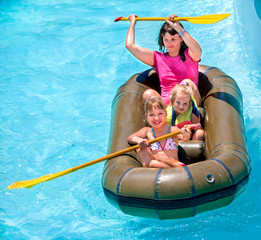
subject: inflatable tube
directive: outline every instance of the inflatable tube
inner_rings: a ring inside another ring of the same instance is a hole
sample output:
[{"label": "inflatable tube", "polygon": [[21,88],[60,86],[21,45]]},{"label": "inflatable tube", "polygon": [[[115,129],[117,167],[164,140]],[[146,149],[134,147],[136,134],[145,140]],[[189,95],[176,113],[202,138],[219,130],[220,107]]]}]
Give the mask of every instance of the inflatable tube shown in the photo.
[{"label": "inflatable tube", "polygon": [[[202,122],[206,133],[205,142],[199,141],[191,141],[180,143],[179,152],[179,158],[185,160],[186,153],[189,158],[185,167],[164,169],[150,168],[143,168],[139,162],[137,154],[133,152],[108,160],[104,166],[102,182],[103,188],[108,201],[125,213],[131,215],[163,219],[169,219],[191,217],[202,212],[226,206],[245,189],[251,169],[246,142],[242,110],[242,98],[240,90],[234,80],[217,68],[204,66],[200,66],[199,88],[202,98],[205,115]],[[129,147],[127,137],[132,133],[145,126],[142,98],[143,92],[150,87],[159,90],[158,78],[154,70],[149,70],[133,76],[119,88],[112,104],[111,130],[109,140],[108,153],[112,153]]]}]

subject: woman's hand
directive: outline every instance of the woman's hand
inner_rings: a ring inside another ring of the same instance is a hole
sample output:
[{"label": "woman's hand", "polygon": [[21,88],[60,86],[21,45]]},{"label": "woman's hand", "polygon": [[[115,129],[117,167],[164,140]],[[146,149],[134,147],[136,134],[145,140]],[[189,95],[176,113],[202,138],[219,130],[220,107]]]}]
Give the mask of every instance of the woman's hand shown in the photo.
[{"label": "woman's hand", "polygon": [[174,19],[174,18],[178,17],[178,15],[172,14],[169,16],[169,18],[172,22]]},{"label": "woman's hand", "polygon": [[169,25],[175,29],[178,33],[183,31],[184,30],[181,26],[179,22],[180,21],[172,21],[177,17],[179,16],[173,14],[169,16],[169,20],[167,19],[166,18],[166,23],[167,21]]},{"label": "woman's hand", "polygon": [[[186,31],[186,34],[184,34],[181,36],[184,42],[185,42],[189,49],[189,56],[195,61],[200,61],[201,57],[201,53],[202,53],[200,45],[199,45],[195,39],[193,39]],[[169,19],[171,20],[166,19],[166,22],[178,32],[178,34],[182,33],[184,30],[184,28],[180,25],[179,21],[173,21],[175,17],[179,17],[178,16],[173,14],[169,16]]]},{"label": "woman's hand", "polygon": [[131,23],[136,24],[136,17],[138,16],[133,14],[128,17],[128,18]]}]

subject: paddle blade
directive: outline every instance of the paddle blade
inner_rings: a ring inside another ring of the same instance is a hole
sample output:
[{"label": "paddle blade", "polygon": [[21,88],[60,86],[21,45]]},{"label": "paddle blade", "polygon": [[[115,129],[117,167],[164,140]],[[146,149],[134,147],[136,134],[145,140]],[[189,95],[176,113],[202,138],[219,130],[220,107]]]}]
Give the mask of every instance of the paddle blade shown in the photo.
[{"label": "paddle blade", "polygon": [[118,21],[122,20],[123,17],[122,16],[117,18],[113,21],[115,22],[119,22]]},{"label": "paddle blade", "polygon": [[14,183],[11,185],[7,187],[7,189],[11,189],[26,188],[31,188],[36,185],[43,182],[49,181],[56,178],[60,177],[75,171],[76,170],[81,168],[83,167],[79,166],[78,167],[67,169],[57,173],[53,174],[48,174],[38,178],[30,180],[19,181]]},{"label": "paddle blade", "polygon": [[190,23],[197,24],[212,24],[220,21],[230,16],[230,14],[215,14],[211,15],[206,15],[195,17],[188,17],[182,18],[184,17],[178,17],[173,20],[176,21],[189,21]]},{"label": "paddle blade", "polygon": [[7,187],[7,189],[11,189],[26,188],[31,188],[36,185],[43,182],[50,180],[50,178],[52,175],[53,174],[50,174],[43,176],[35,179],[29,180],[20,181],[16,182],[11,185]]}]

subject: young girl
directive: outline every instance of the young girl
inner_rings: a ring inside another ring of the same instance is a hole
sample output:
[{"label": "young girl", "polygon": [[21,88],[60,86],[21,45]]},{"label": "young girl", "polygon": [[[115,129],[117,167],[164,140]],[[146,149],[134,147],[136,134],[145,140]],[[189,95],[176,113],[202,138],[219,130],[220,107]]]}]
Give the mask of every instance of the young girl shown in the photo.
[{"label": "young girl", "polygon": [[195,128],[200,122],[199,112],[196,104],[195,100],[192,95],[192,91],[190,87],[186,85],[187,79],[185,79],[182,83],[175,86],[172,91],[170,98],[170,104],[167,108],[167,114],[166,123],[170,125],[175,126],[174,125],[180,128],[187,127],[195,129],[192,139],[195,140],[204,140],[204,130],[200,127]]},{"label": "young girl", "polygon": [[[127,35],[125,44],[128,50],[138,59],[144,63],[154,67],[159,77],[161,89],[161,95],[153,89],[149,89],[144,92],[143,100],[151,96],[162,97],[166,104],[169,105],[169,98],[172,88],[186,78],[191,79],[189,83],[193,90],[193,94],[199,107],[201,103],[201,98],[198,89],[198,63],[201,58],[201,46],[191,37],[189,33],[185,31],[183,27],[179,22],[166,20],[160,31],[158,41],[160,48],[160,52],[141,47],[135,44],[135,32],[136,16],[134,15],[129,16],[130,26]],[[176,15],[172,15],[168,18],[171,20],[175,19]]]},{"label": "young girl", "polygon": [[[128,137],[128,142],[131,144],[139,144],[141,149],[137,150],[139,157],[141,163],[143,167],[166,168],[184,166],[184,164],[178,160],[178,136],[154,143],[150,145],[148,141],[166,134],[172,132],[178,131],[179,128],[172,126],[168,126],[165,121],[167,114],[166,109],[166,105],[162,99],[155,97],[150,97],[144,102],[145,117],[147,121],[151,127],[145,127],[136,132],[132,134]],[[181,131],[184,140],[188,140],[190,135],[190,131],[188,129],[182,128]]]}]

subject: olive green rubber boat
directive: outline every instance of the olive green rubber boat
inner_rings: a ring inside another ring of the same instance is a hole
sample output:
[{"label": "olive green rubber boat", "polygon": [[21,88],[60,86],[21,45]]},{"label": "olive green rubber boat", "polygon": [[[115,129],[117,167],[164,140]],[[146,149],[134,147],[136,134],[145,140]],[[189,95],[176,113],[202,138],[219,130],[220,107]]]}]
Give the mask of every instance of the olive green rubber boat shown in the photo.
[{"label": "olive green rubber boat", "polygon": [[[205,141],[191,141],[179,143],[179,158],[187,165],[183,167],[165,169],[149,168],[143,168],[138,160],[138,156],[134,151],[114,158],[107,161],[104,166],[102,182],[105,195],[109,202],[125,213],[136,216],[164,219],[171,219],[191,217],[199,213],[226,206],[232,202],[246,187],[251,169],[245,134],[242,107],[242,94],[237,84],[233,79],[217,68],[200,65],[199,70],[199,89],[203,102],[201,111],[202,117],[202,124],[206,132]],[[158,77],[154,70],[150,70],[134,75],[124,84],[118,90],[112,104],[111,130],[109,139],[108,154],[130,147],[126,138],[132,133],[145,126],[142,98],[142,94],[146,89],[151,88],[160,91]]]}]

